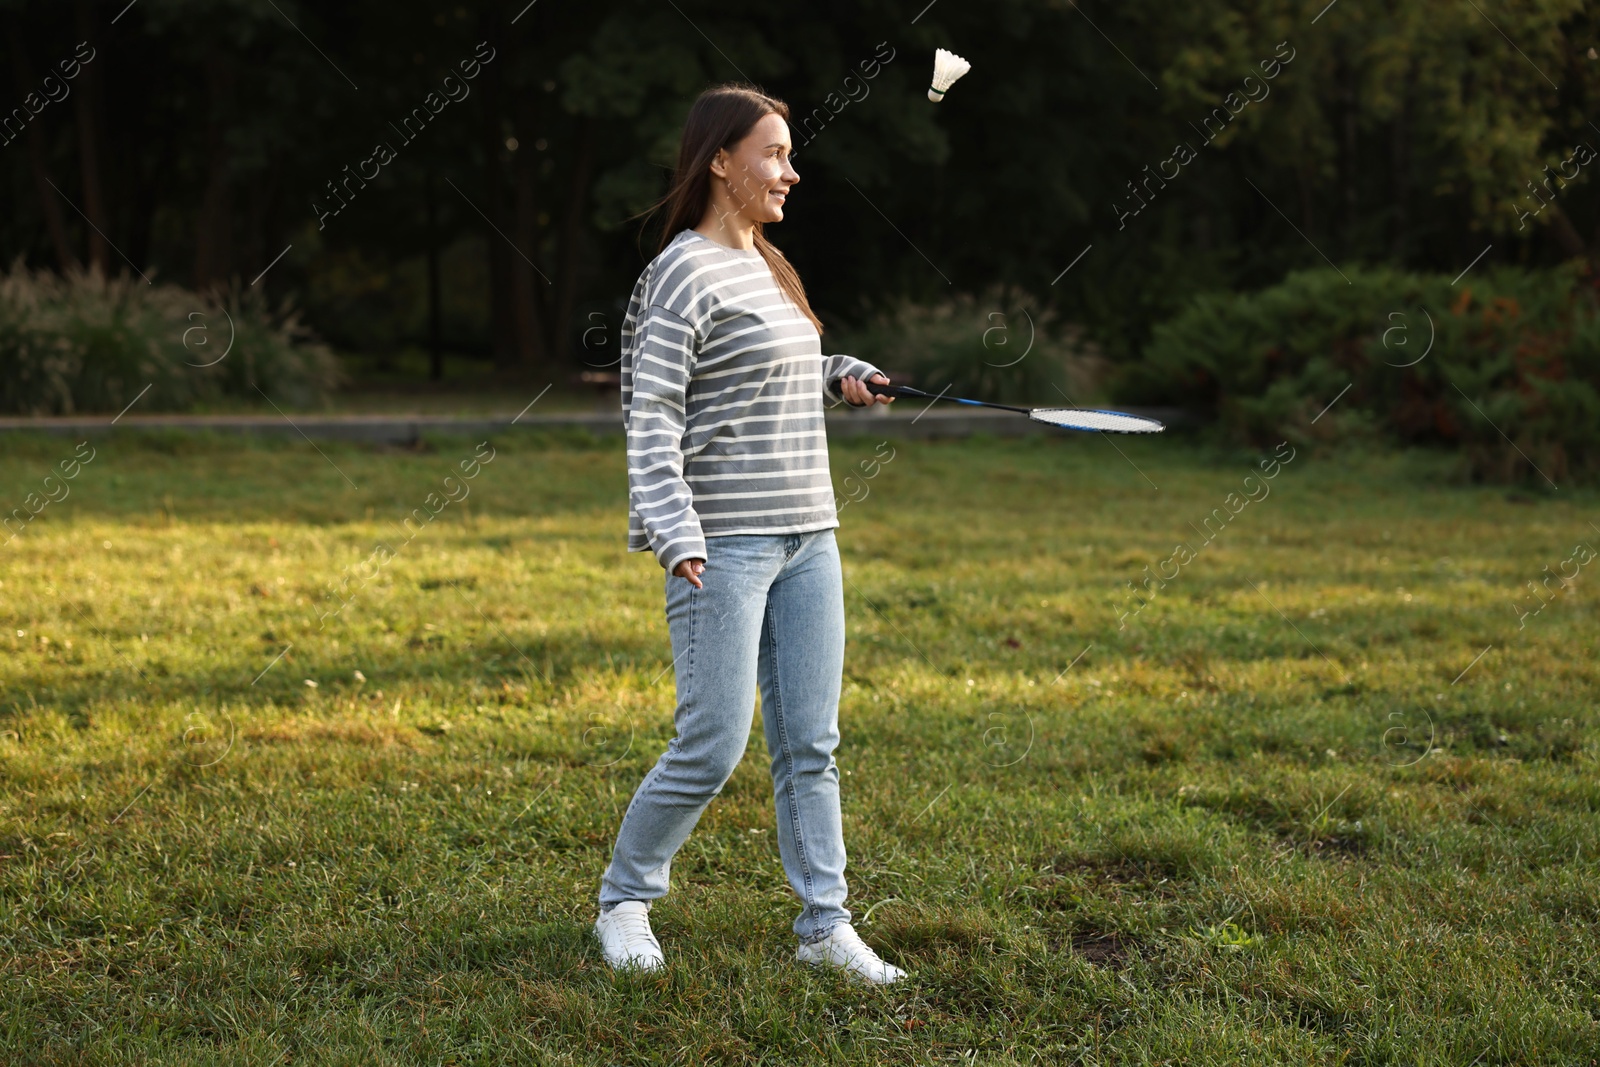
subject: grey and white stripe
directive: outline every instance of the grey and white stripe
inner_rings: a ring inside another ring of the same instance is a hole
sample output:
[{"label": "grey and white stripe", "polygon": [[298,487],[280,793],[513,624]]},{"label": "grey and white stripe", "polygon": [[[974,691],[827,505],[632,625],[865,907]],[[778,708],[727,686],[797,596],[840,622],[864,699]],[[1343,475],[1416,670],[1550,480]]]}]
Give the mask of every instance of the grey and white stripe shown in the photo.
[{"label": "grey and white stripe", "polygon": [[626,430],[629,501],[628,551],[652,550],[667,572],[687,558],[708,558],[705,539],[721,535],[798,533],[839,526],[828,463],[823,400],[840,403],[844,397],[826,386],[841,376],[868,378],[879,369],[847,355],[822,356],[818,331],[778,286],[759,251],[731,249],[686,228],[645,268],[633,291],[620,334],[622,401]]}]

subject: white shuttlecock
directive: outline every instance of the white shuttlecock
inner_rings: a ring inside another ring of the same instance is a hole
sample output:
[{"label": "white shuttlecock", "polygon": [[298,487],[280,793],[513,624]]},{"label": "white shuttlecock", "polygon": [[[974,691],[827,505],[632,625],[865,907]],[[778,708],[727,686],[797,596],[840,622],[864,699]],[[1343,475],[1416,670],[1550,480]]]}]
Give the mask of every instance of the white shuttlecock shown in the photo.
[{"label": "white shuttlecock", "polygon": [[941,101],[946,91],[953,83],[970,70],[970,63],[965,59],[940,47],[936,51],[932,85],[928,92],[929,100],[936,103]]}]

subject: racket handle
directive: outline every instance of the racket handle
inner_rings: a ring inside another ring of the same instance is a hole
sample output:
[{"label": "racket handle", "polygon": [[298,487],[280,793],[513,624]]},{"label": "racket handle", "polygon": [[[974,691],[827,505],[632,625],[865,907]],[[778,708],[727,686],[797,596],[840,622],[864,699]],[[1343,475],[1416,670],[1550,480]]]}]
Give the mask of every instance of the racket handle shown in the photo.
[{"label": "racket handle", "polygon": [[[896,397],[905,397],[926,396],[931,395],[910,387],[890,385],[857,379],[871,394]],[[832,384],[835,392],[840,392],[839,384],[843,379],[834,379]]]}]

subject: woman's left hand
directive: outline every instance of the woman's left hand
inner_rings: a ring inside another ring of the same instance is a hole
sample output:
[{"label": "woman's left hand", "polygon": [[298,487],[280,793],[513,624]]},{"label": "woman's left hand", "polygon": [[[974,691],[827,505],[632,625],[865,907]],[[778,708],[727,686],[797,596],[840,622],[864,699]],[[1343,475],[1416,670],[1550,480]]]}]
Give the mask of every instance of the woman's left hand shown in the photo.
[{"label": "woman's left hand", "polygon": [[[874,403],[892,403],[895,398],[872,393],[861,381],[854,377],[846,376],[840,380],[840,389],[846,401],[854,406],[869,406]],[[868,380],[879,384],[889,384],[888,377],[880,372],[871,376]]]}]

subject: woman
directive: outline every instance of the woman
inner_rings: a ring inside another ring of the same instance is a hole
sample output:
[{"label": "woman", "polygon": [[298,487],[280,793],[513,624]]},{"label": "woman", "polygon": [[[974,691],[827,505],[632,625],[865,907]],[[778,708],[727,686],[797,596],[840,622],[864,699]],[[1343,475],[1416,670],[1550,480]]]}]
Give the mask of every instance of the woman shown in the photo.
[{"label": "woman", "polygon": [[664,957],[647,921],[650,904],[668,891],[671,859],[744,754],[753,721],[753,695],[758,686],[774,785],[780,855],[789,882],[805,906],[794,924],[802,962],[836,967],[873,983],[891,982],[905,975],[864,944],[850,924],[835,749],[844,646],[842,576],[833,530],[839,525],[827,458],[823,399],[860,406],[891,400],[871,393],[861,381],[889,382],[877,368],[845,355],[821,356],[819,322],[793,266],[762,234],[765,223],[782,221],[785,199],[799,178],[791,164],[786,105],[750,87],[730,84],[707,90],[690,107],[671,191],[653,210],[668,209],[661,250],[636,283],[621,333],[622,402],[626,420],[630,551],[652,550],[665,571],[667,617],[677,671],[676,735],[634,793],[601,883],[595,932],[612,967],[660,968]]}]

